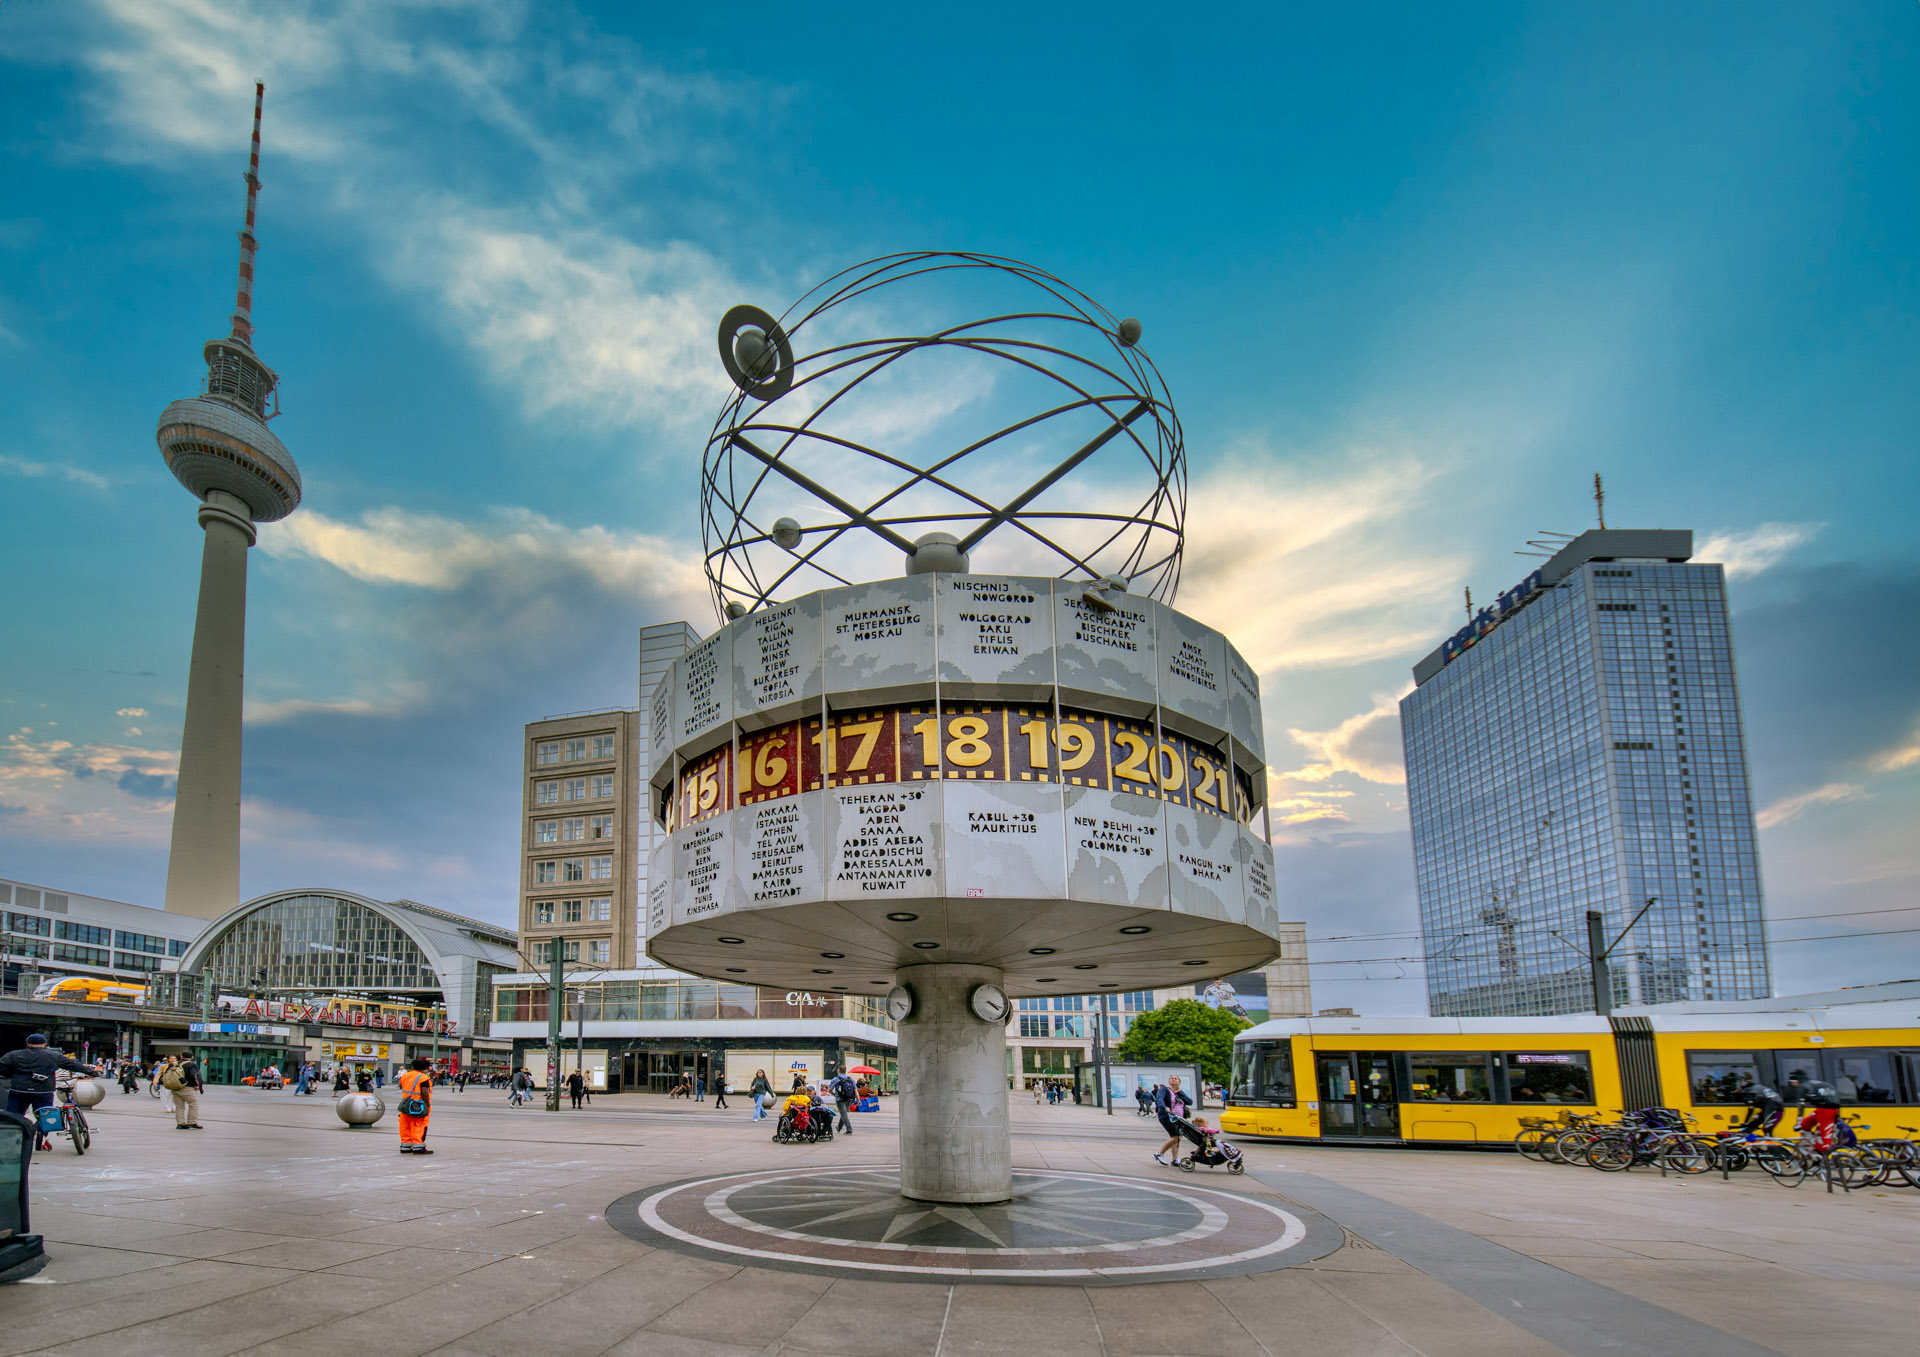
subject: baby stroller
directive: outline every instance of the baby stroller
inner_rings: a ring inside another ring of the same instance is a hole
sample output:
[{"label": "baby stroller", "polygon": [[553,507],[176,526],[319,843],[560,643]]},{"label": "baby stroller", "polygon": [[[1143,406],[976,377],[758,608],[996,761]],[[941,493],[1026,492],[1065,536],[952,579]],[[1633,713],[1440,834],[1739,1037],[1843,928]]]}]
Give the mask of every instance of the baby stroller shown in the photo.
[{"label": "baby stroller", "polygon": [[1198,1126],[1186,1118],[1174,1118],[1174,1124],[1180,1135],[1195,1147],[1184,1157],[1176,1157],[1170,1162],[1189,1174],[1199,1165],[1214,1167],[1224,1165],[1230,1174],[1242,1174],[1245,1169],[1242,1153],[1224,1140],[1219,1132]]},{"label": "baby stroller", "polygon": [[833,1134],[831,1114],[819,1103],[783,1111],[777,1123],[772,1138],[775,1143],[812,1143],[832,1140]]}]

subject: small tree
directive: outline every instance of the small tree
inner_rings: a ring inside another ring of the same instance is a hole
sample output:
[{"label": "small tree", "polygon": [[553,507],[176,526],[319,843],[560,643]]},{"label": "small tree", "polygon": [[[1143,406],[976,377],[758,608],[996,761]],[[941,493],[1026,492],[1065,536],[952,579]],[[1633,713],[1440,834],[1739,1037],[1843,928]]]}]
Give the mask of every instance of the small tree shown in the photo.
[{"label": "small tree", "polygon": [[1124,1059],[1168,1063],[1198,1064],[1206,1081],[1225,1084],[1229,1076],[1234,1035],[1251,1025],[1246,1021],[1194,999],[1178,999],[1155,1011],[1139,1015],[1115,1050],[1116,1055]]}]

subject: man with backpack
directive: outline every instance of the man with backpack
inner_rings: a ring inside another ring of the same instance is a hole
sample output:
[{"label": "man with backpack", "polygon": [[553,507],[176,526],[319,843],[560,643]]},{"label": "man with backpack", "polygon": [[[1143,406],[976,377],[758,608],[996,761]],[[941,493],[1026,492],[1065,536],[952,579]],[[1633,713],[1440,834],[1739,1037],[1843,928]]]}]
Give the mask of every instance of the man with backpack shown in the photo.
[{"label": "man with backpack", "polygon": [[172,1096],[177,1129],[204,1129],[197,1120],[200,1094],[205,1088],[196,1058],[190,1052],[161,1074],[160,1084]]},{"label": "man with backpack", "polygon": [[858,1095],[857,1086],[849,1072],[844,1068],[829,1081],[829,1087],[834,1097],[838,1115],[835,1129],[849,1135],[853,1133],[849,1114]]}]

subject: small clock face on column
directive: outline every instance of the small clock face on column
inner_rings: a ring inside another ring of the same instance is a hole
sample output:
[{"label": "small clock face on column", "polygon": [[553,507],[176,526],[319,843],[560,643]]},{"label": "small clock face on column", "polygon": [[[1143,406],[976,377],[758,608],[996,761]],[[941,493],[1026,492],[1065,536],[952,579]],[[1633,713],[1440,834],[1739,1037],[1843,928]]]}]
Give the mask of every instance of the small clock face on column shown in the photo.
[{"label": "small clock face on column", "polygon": [[896,985],[889,992],[886,1002],[886,1008],[889,1015],[895,1022],[905,1021],[913,1012],[915,1005],[914,997],[910,989],[902,985]]},{"label": "small clock face on column", "polygon": [[1008,998],[1000,987],[992,984],[983,984],[976,987],[970,994],[970,1005],[974,1013],[982,1020],[991,1024],[1005,1024],[1010,1010]]}]

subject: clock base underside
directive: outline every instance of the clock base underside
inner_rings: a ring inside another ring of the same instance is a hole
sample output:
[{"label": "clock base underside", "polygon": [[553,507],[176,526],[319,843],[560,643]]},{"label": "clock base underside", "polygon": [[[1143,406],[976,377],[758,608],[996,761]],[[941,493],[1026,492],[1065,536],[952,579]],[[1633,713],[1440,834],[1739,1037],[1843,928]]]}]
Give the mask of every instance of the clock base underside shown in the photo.
[{"label": "clock base underside", "polygon": [[678,923],[647,938],[647,953],[664,965],[723,981],[787,989],[884,997],[899,967],[930,964],[986,965],[1003,973],[1002,987],[1015,998],[1055,993],[1091,993],[1179,987],[1257,968],[1276,958],[1278,946],[1271,934],[1248,924],[1160,908],[1142,909],[1075,900],[1022,901],[935,898],[804,902],[724,914],[714,919]]}]

